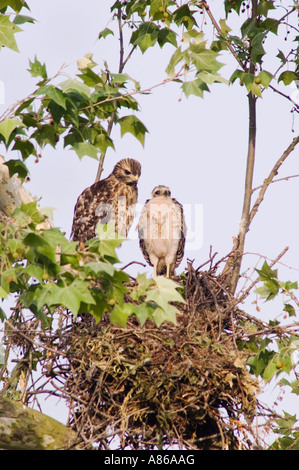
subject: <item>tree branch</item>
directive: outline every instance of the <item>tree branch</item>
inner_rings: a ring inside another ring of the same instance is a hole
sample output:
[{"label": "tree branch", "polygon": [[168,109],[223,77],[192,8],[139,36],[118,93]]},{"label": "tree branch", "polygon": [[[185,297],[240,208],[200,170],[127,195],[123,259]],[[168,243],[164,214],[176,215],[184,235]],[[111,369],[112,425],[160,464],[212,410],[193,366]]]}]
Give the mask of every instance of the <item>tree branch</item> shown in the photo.
[{"label": "tree branch", "polygon": [[[120,55],[118,73],[122,73],[125,65],[126,63],[129,59],[133,51],[132,49],[131,52],[128,56],[126,60],[124,62],[124,46],[123,42],[122,19],[122,15],[121,6],[118,10],[117,17],[118,21],[119,33],[120,51]],[[95,182],[100,180],[101,175],[103,171],[103,166],[106,153],[106,151],[102,153],[101,153],[96,177]],[[115,111],[110,115],[110,120],[108,126],[107,132],[110,137],[116,115]]]},{"label": "tree branch", "polygon": [[[250,221],[250,210],[251,204],[252,188],[256,149],[256,102],[257,98],[251,91],[248,95],[249,117],[249,135],[248,144],[247,163],[245,180],[245,184],[243,204],[242,215],[240,223],[239,232],[237,238],[236,248],[233,259],[234,259],[230,282],[230,290],[233,294],[236,289],[239,277],[241,266],[242,256],[244,252],[245,241],[246,235],[249,229]],[[257,0],[252,0],[252,7],[251,18],[253,19],[257,17]],[[254,76],[256,64],[251,58],[249,66],[249,73]]]},{"label": "tree branch", "polygon": [[258,210],[260,205],[264,198],[265,193],[271,183],[273,183],[273,179],[277,174],[279,169],[283,163],[294,149],[299,142],[299,136],[297,136],[283,153],[281,157],[277,161],[273,167],[268,177],[264,181],[264,183],[261,188],[258,196],[251,210],[249,220],[249,224],[251,223]]},{"label": "tree branch", "polygon": [[76,435],[68,428],[63,424],[50,417],[30,408],[25,406],[19,401],[9,399],[0,397],[0,448],[7,450],[61,450],[70,448],[75,439]]}]

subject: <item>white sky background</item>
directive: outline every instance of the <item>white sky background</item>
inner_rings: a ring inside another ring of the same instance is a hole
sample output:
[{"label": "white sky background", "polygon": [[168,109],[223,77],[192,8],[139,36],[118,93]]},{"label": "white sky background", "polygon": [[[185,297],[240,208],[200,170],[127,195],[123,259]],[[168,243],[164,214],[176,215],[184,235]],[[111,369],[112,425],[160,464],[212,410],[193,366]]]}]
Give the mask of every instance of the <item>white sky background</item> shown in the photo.
[{"label": "white sky background", "polygon": [[[144,147],[132,136],[127,134],[121,139],[118,127],[113,128],[112,136],[116,150],[108,149],[103,177],[107,176],[117,161],[125,157],[135,158],[142,163],[142,173],[139,183],[139,203],[143,204],[156,184],[165,184],[171,188],[173,197],[192,207],[199,203],[203,208],[202,245],[196,250],[186,250],[185,257],[177,272],[184,271],[187,258],[194,260],[195,268],[208,259],[210,248],[219,253],[218,258],[226,255],[232,248],[232,236],[237,235],[242,206],[248,135],[248,116],[246,90],[236,83],[233,87],[215,83],[203,100],[196,97],[185,98],[178,84],[172,83],[154,89],[152,94],[136,97],[141,107],[138,116],[148,129]],[[75,1],[71,0],[44,2],[37,0],[29,0],[30,14],[38,23],[22,25],[23,32],[16,34],[20,55],[4,48],[0,52],[1,78],[5,86],[5,103],[0,105],[0,115],[8,107],[34,90],[36,79],[32,79],[28,71],[29,59],[34,61],[34,56],[46,64],[49,77],[54,75],[63,64],[73,63],[67,70],[73,77],[76,72],[76,61],[91,51],[95,62],[100,65],[94,71],[99,71],[106,59],[112,72],[117,72],[119,54],[117,37],[97,40],[99,32],[106,27],[109,20],[112,1],[98,0]],[[271,185],[247,236],[245,252],[258,253],[273,260],[288,245],[289,249],[282,261],[293,270],[278,264],[280,280],[299,280],[298,219],[299,179],[295,178]],[[94,182],[98,163],[89,157],[85,157],[80,161],[75,153],[59,145],[56,151],[49,147],[43,151],[41,161],[35,165],[33,157],[30,164],[31,180],[25,187],[34,195],[41,198],[41,207],[55,207],[54,223],[69,235],[71,227],[75,202],[81,191]],[[257,155],[254,186],[259,186],[268,175],[273,165],[299,131],[298,117],[292,133],[291,103],[269,90],[265,92],[257,107],[258,113]],[[166,78],[165,70],[174,48],[170,45],[161,50],[157,45],[143,55],[136,50],[124,71],[140,82],[142,90],[155,85]],[[145,262],[139,249],[137,233],[133,230],[132,241],[124,243],[118,255],[124,265],[132,261]],[[299,174],[299,149],[297,146],[279,173],[278,177]],[[281,304],[260,303],[262,318],[267,321],[281,313]],[[211,0],[210,7],[216,18],[224,17],[224,13],[219,13],[223,1]],[[255,267],[259,256],[245,255],[243,270]],[[219,70],[227,79],[235,69],[237,64],[229,60],[230,65]],[[282,407],[294,415],[296,406],[291,399]],[[252,299],[246,305],[247,313],[257,314]],[[134,265],[129,268],[132,275],[145,271],[141,266]],[[212,31],[208,17],[207,24],[202,26],[205,33]],[[55,417],[62,420],[63,409]],[[152,268],[147,266],[146,270],[151,276]],[[227,55],[220,61],[227,64]]]}]

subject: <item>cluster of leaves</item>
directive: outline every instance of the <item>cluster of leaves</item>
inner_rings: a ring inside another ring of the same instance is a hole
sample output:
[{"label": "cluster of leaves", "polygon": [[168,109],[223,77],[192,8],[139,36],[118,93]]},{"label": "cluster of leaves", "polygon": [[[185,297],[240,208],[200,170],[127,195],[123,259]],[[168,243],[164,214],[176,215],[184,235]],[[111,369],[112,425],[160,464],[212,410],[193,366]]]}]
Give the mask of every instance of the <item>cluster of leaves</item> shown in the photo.
[{"label": "cluster of leaves", "polygon": [[[282,375],[278,383],[281,388],[287,387],[293,395],[299,395],[298,378],[298,361],[299,339],[298,334],[291,329],[289,333],[283,326],[280,315],[275,319],[271,320],[265,327],[264,335],[253,337],[253,341],[247,342],[246,347],[249,347],[252,353],[248,363],[251,372],[258,377],[261,377],[263,381],[268,382],[278,379]],[[266,261],[265,261],[261,269],[257,270],[259,276],[259,280],[262,285],[255,290],[260,298],[267,302],[282,296],[284,298],[283,307],[283,320],[297,315],[299,304],[294,292],[299,288],[297,282],[288,281],[284,282],[279,280],[277,270],[270,267]],[[284,418],[277,418],[277,428],[273,431],[285,437],[279,437],[272,445],[272,449],[294,449],[299,450],[299,444],[298,439],[299,433],[299,429],[296,425],[298,417],[284,412]]]},{"label": "cluster of leaves", "polygon": [[118,116],[118,113],[124,108],[137,111],[138,107],[136,100],[126,90],[127,81],[133,81],[125,74],[112,74],[107,70],[102,70],[98,75],[91,69],[96,65],[92,60],[92,56],[88,55],[78,61],[79,72],[76,78],[69,78],[58,85],[54,85],[54,80],[48,77],[45,64],[40,63],[36,58],[30,62],[30,72],[33,77],[39,77],[38,87],[35,92],[21,102],[17,108],[13,110],[13,115],[5,117],[0,123],[0,138],[7,150],[16,151],[20,158],[7,161],[11,177],[15,172],[23,179],[27,177],[28,171],[26,161],[29,156],[38,157],[47,144],[55,148],[58,142],[63,140],[63,146],[73,149],[80,158],[87,155],[98,160],[100,154],[105,154],[107,147],[115,147],[104,125],[112,119],[120,125],[122,135],[129,131],[143,144],[147,130],[135,114]]},{"label": "cluster of leaves", "polygon": [[[57,228],[45,229],[37,229],[45,218],[34,202],[22,206],[13,213],[13,223],[1,227],[0,255],[1,259],[0,278],[0,298],[5,299],[11,294],[17,294],[19,306],[28,309],[47,327],[51,326],[52,314],[58,306],[70,311],[75,316],[89,312],[98,322],[104,313],[110,312],[110,320],[125,327],[127,319],[130,315],[135,315],[142,325],[148,317],[159,325],[164,321],[176,322],[177,309],[172,302],[185,302],[177,290],[177,283],[165,278],[147,279],[145,274],[138,275],[136,281],[132,281],[128,274],[114,266],[119,262],[115,249],[124,241],[117,238],[109,226],[98,225],[98,237],[88,242],[83,250],[78,251],[76,242],[68,241]],[[5,312],[0,308],[0,316],[5,320]]]},{"label": "cluster of leaves", "polygon": [[[226,18],[219,21],[216,30],[218,34],[211,44],[207,43],[199,23],[199,14],[210,15],[210,10],[205,1],[186,1],[179,8],[175,1],[162,0],[126,1],[116,1],[110,10],[121,22],[121,33],[126,27],[130,32],[129,44],[133,47],[127,58],[123,59],[117,72],[112,74],[107,63],[99,73],[94,71],[96,65],[89,53],[78,61],[78,75],[56,84],[54,79],[47,76],[46,65],[35,59],[30,62],[29,72],[39,79],[36,90],[4,116],[0,123],[0,140],[8,150],[17,152],[17,158],[10,159],[7,163],[11,175],[17,173],[24,180],[28,174],[26,161],[29,156],[38,157],[46,145],[54,147],[61,141],[81,158],[86,155],[96,159],[114,145],[110,135],[111,124],[119,124],[122,136],[129,131],[144,145],[147,128],[136,115],[140,106],[134,97],[141,91],[139,83],[123,72],[124,65],[137,47],[143,54],[157,43],[161,48],[168,44],[176,48],[166,69],[169,79],[180,82],[186,96],[194,95],[203,97],[213,83],[224,83],[228,81],[218,73],[222,65],[218,60],[220,53],[230,51],[238,62],[238,67],[231,76],[229,82],[234,83],[236,79],[256,96],[261,97],[264,89],[268,88],[274,79],[287,85],[298,79],[297,36],[293,40],[297,45],[288,51],[277,50],[278,67],[276,72],[264,70],[265,43],[269,35],[278,35],[280,27],[285,25],[288,18],[296,9],[290,7],[280,19],[270,17],[270,11],[280,11],[273,1],[259,1],[257,9],[258,17],[253,19],[246,14],[247,9],[241,7],[245,2],[224,1]],[[240,26],[240,36],[233,34],[228,24],[229,15],[235,13],[247,16]],[[106,28],[99,33],[100,41],[114,33],[112,29]],[[15,6],[16,11],[27,4],[21,1],[4,3],[10,7]],[[250,70],[250,63],[256,64],[255,71]],[[182,45],[177,46],[180,38]],[[131,110],[127,115],[124,110]]]},{"label": "cluster of leaves", "polygon": [[[120,24],[119,35],[127,28],[131,50],[125,59],[121,48],[121,67],[113,73],[106,62],[99,73],[90,53],[79,60],[77,76],[59,82],[60,74],[49,78],[46,66],[35,57],[29,64],[29,71],[33,77],[38,79],[35,91],[4,114],[0,121],[0,141],[10,155],[17,156],[6,162],[11,176],[17,173],[23,181],[28,175],[27,159],[32,156],[37,159],[48,144],[55,149],[60,141],[64,148],[71,148],[81,159],[84,155],[97,159],[115,145],[109,132],[113,123],[120,126],[121,135],[131,133],[144,145],[147,128],[136,115],[139,109],[136,97],[142,90],[138,82],[122,71],[136,48],[144,55],[147,50],[157,45],[162,49],[165,45],[175,48],[165,72],[171,80],[179,82],[186,96],[195,95],[202,98],[212,84],[227,82],[219,72],[222,65],[218,59],[227,52],[235,59],[238,65],[227,83],[233,83],[238,79],[244,89],[258,97],[275,82],[287,86],[298,79],[298,36],[292,34],[286,37],[285,47],[277,50],[270,43],[268,48],[276,59],[275,66],[268,69],[266,46],[271,39],[279,36],[282,27],[290,31],[288,23],[292,14],[296,15],[296,4],[283,8],[278,1],[257,0],[257,17],[253,18],[248,14],[251,6],[247,0],[227,0],[223,2],[225,18],[216,22],[206,1],[183,1],[179,7],[173,0],[117,0],[110,9]],[[50,326],[53,311],[59,307],[70,311],[75,316],[90,312],[98,321],[105,312],[109,312],[111,321],[124,326],[129,315],[135,315],[142,325],[147,318],[153,319],[159,327],[166,320],[174,322],[178,312],[174,303],[183,301],[175,283],[165,278],[149,279],[143,273],[133,281],[126,273],[115,266],[118,261],[115,250],[121,241],[112,238],[109,228],[98,226],[98,238],[89,242],[83,251],[78,251],[76,243],[68,241],[58,229],[42,230],[38,228],[44,218],[34,202],[17,209],[13,215],[13,223],[1,227],[0,242],[0,297],[4,299],[15,293],[19,303],[43,321],[43,325]],[[245,345],[252,349],[251,371],[267,381],[283,372],[289,374],[292,369],[292,358],[299,341],[295,335],[278,335],[279,323],[273,320],[264,336],[254,338]],[[18,50],[14,34],[20,31],[19,25],[25,22],[35,22],[32,18],[19,14],[23,8],[30,9],[24,0],[0,1],[0,46]],[[258,289],[258,294],[268,301],[282,294],[291,299],[284,303],[285,316],[295,316],[297,306],[293,292],[298,284],[278,281],[277,273],[265,264],[259,273],[263,286]],[[287,438],[278,445],[283,446],[298,436],[290,431],[289,424],[278,423],[278,428]],[[205,39],[203,18],[211,21],[216,32],[210,45]],[[112,29],[106,28],[99,33],[99,41],[115,34]],[[229,27],[230,19],[235,20],[236,14],[240,21],[237,34]],[[282,380],[281,384],[291,386],[293,393],[299,393],[295,383]],[[1,319],[5,318],[4,310],[0,310]],[[275,335],[275,340],[270,340],[271,332]]]},{"label": "cluster of leaves", "polygon": [[17,52],[19,51],[15,37],[15,34],[23,30],[18,26],[25,23],[34,23],[34,19],[29,16],[21,14],[21,10],[24,8],[29,10],[28,4],[23,0],[0,0],[0,48],[5,47]]}]

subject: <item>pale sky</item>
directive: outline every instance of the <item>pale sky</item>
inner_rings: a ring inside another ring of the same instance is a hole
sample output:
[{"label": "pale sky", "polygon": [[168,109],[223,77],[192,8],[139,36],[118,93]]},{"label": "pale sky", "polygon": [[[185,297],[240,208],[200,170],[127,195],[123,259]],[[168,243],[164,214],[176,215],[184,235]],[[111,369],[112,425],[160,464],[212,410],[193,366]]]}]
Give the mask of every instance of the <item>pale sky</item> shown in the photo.
[{"label": "pale sky", "polygon": [[[199,232],[196,249],[186,249],[185,257],[177,272],[184,271],[187,258],[194,260],[195,267],[208,260],[210,247],[222,257],[232,249],[232,237],[236,235],[242,208],[248,133],[248,119],[246,89],[235,85],[214,84],[203,100],[196,97],[185,98],[178,84],[172,83],[155,88],[151,95],[136,96],[141,108],[138,116],[148,129],[144,147],[128,133],[121,139],[119,129],[115,127],[112,134],[116,150],[108,149],[103,177],[108,175],[117,161],[126,156],[139,160],[143,168],[139,184],[139,204],[143,204],[156,184],[166,184],[172,189],[172,196],[190,208],[193,215],[196,207],[202,212],[202,227],[198,227]],[[94,61],[99,64],[98,70],[103,67],[103,60],[107,61],[112,72],[117,72],[118,56],[118,40],[110,36],[105,40],[97,41],[98,33],[106,27],[110,18],[111,1],[87,0],[83,2],[71,0],[45,2],[29,0],[30,15],[37,20],[36,24],[21,25],[24,31],[16,35],[20,54],[2,48],[0,56],[1,78],[5,87],[5,103],[0,105],[0,115],[8,107],[34,90],[35,81],[27,71],[29,62],[36,55],[39,61],[46,63],[49,76],[54,75],[63,64],[71,64],[66,71],[73,77],[76,72],[76,60],[92,52]],[[298,219],[299,179],[294,178],[271,185],[248,234],[245,251],[273,259],[288,245],[289,249],[282,261],[288,267],[277,265],[282,280],[299,280]],[[25,186],[32,194],[40,198],[42,207],[55,207],[54,223],[70,236],[74,204],[81,191],[94,182],[98,163],[87,156],[80,161],[75,153],[59,145],[55,151],[49,147],[44,150],[40,162],[35,165],[33,157],[30,164],[31,182]],[[293,125],[296,132],[292,132],[291,103],[267,90],[257,105],[258,115],[257,152],[254,186],[259,186],[268,175],[273,165],[299,131],[298,118]],[[166,78],[165,70],[174,48],[169,45],[162,50],[157,46],[143,54],[136,50],[124,71],[140,82],[143,89],[156,85]],[[132,240],[125,243],[119,251],[119,257],[123,264],[133,261],[145,262],[138,245],[135,230],[131,235]],[[279,173],[278,178],[298,174],[299,147],[297,147]],[[281,313],[280,305],[268,304],[263,312],[263,319],[268,320]],[[228,79],[237,65],[225,55],[221,61],[228,64],[219,71]],[[245,255],[243,270],[253,268],[259,259],[255,254]],[[219,17],[219,2],[211,0],[210,7],[216,18]],[[247,313],[257,314],[252,299],[246,303]],[[134,275],[145,270],[141,266],[133,265],[129,271]],[[207,18],[207,25],[203,25],[204,33],[209,34],[211,27]],[[297,94],[294,88],[290,87],[284,90]],[[152,267],[146,267],[145,272],[152,273]],[[290,412],[295,412],[292,404]]]}]

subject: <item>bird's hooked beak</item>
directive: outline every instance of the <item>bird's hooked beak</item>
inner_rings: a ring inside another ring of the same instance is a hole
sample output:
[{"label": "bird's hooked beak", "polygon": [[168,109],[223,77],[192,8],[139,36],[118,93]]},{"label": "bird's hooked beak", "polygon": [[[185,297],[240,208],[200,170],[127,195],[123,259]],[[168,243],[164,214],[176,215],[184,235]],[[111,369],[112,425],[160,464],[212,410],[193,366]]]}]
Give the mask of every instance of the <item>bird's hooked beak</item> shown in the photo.
[{"label": "bird's hooked beak", "polygon": [[133,179],[135,180],[133,181],[137,181],[139,179],[139,175],[135,175]]}]

